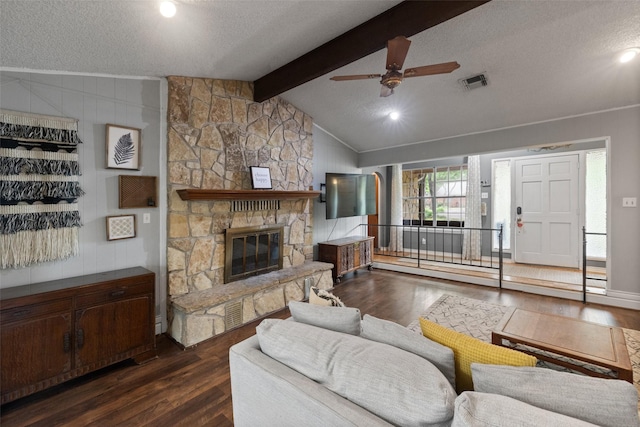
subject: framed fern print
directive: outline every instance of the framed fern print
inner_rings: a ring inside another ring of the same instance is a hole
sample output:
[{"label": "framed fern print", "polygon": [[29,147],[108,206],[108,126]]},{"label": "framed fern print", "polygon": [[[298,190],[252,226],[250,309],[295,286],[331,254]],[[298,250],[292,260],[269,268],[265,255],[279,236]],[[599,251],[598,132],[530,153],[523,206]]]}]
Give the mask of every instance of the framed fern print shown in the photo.
[{"label": "framed fern print", "polygon": [[135,170],[140,170],[141,160],[141,129],[111,124],[106,124],[106,131],[107,161],[107,168]]}]

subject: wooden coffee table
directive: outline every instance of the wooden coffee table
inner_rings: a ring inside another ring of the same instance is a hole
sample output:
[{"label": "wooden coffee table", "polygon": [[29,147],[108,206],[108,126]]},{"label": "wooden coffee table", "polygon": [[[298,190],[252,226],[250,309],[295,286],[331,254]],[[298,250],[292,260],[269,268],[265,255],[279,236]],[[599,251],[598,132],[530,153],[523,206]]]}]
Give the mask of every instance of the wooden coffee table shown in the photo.
[{"label": "wooden coffee table", "polygon": [[[492,333],[492,344],[510,347],[514,344],[520,344],[553,354],[541,354],[537,352],[522,350],[542,360],[593,376],[611,378],[611,376],[588,369],[575,362],[582,361],[594,365],[607,368],[617,373],[617,378],[633,383],[633,373],[622,329],[560,316],[529,311],[515,308],[505,316]],[[555,358],[554,355],[567,356],[564,358]]]}]

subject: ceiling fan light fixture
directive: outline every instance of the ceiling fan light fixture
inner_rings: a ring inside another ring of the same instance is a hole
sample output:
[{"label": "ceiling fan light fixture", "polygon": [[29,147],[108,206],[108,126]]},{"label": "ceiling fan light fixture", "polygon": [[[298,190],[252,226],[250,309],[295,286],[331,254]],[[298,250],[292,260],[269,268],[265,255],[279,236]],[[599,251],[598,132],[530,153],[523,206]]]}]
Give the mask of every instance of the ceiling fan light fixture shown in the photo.
[{"label": "ceiling fan light fixture", "polygon": [[622,52],[620,56],[619,57],[619,62],[622,63],[627,63],[631,61],[637,57],[640,52],[640,48],[629,48]]},{"label": "ceiling fan light fixture", "polygon": [[389,113],[389,117],[394,121],[399,119],[400,115],[398,111],[393,111]]},{"label": "ceiling fan light fixture", "polygon": [[160,12],[164,17],[169,18],[173,17],[176,13],[176,8],[175,4],[171,1],[162,1],[160,4]]},{"label": "ceiling fan light fixture", "polygon": [[388,71],[382,78],[380,83],[389,88],[392,89],[396,87],[401,83],[403,78],[402,74],[393,70]]}]

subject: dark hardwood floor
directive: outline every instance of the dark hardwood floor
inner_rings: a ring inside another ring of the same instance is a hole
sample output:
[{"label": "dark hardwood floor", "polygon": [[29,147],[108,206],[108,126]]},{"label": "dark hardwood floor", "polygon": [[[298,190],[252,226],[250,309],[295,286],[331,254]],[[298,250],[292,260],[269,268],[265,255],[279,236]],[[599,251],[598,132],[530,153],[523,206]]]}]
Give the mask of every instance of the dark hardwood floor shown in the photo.
[{"label": "dark hardwood floor", "polygon": [[[254,334],[258,320],[192,348],[183,351],[169,339],[163,336],[157,338],[159,358],[139,367],[132,362],[124,362],[13,402],[0,407],[0,423],[2,427],[31,425],[36,426],[113,426],[117,425],[140,426],[163,426],[186,425],[229,426],[233,425],[228,358],[228,350],[230,346]],[[346,305],[360,308],[361,312],[407,325],[443,294],[448,293],[531,310],[557,314],[605,324],[640,330],[640,312],[631,310],[541,296],[512,291],[438,280],[379,270],[370,271],[362,270],[357,274],[348,275],[333,291]],[[268,317],[284,318],[289,316],[288,310],[283,310]]]}]

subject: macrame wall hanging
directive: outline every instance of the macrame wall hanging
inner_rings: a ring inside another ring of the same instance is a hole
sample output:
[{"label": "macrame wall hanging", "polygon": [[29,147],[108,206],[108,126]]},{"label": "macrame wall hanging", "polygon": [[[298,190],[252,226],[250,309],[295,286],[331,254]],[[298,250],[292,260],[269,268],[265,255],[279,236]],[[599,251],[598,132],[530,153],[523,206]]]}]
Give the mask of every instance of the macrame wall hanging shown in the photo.
[{"label": "macrame wall hanging", "polygon": [[81,223],[76,199],[84,193],[78,182],[79,171],[77,146],[80,141],[77,134],[77,120],[65,118],[32,114],[0,109],[0,269],[21,268],[37,263],[64,259],[79,254],[78,234]]}]

